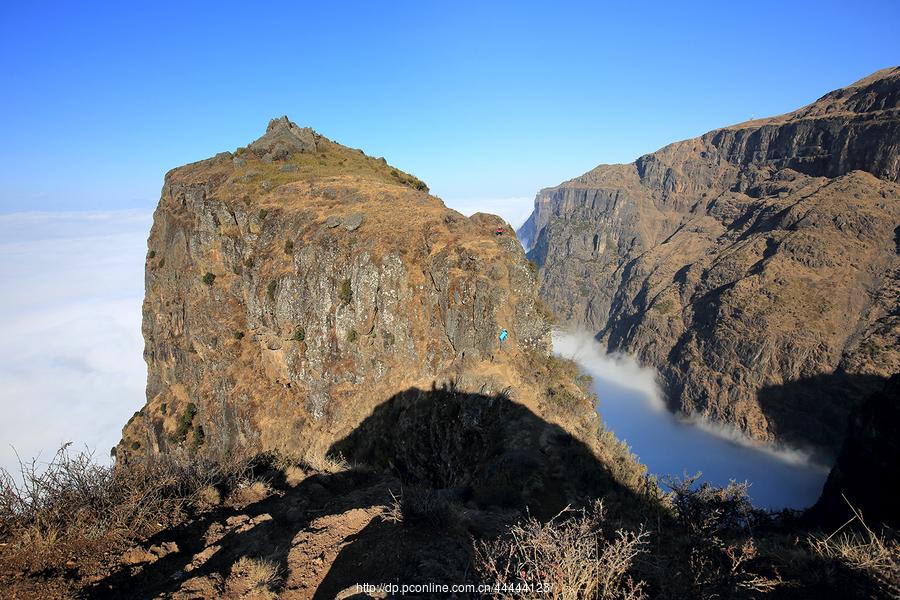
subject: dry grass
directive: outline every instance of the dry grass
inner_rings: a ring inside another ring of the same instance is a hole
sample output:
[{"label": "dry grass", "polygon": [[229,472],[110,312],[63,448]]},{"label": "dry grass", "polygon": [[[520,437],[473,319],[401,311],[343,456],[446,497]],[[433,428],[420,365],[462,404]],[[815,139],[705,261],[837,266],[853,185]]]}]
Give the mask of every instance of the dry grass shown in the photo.
[{"label": "dry grass", "polygon": [[326,449],[313,446],[309,446],[300,454],[299,463],[316,472],[332,474],[348,470],[351,466],[340,456],[333,456],[327,453]]},{"label": "dry grass", "polygon": [[528,597],[532,593],[505,592],[502,588],[524,584],[549,586],[549,597],[562,600],[589,599],[639,599],[645,597],[644,584],[634,579],[630,573],[634,560],[647,549],[648,534],[641,530],[636,532],[619,529],[609,536],[603,530],[605,516],[602,503],[598,502],[589,509],[577,511],[568,509],[546,524],[531,518],[511,528],[508,536],[496,541],[476,543],[476,567],[483,579],[501,585],[499,597]]},{"label": "dry grass", "polygon": [[252,460],[240,453],[214,459],[185,453],[156,456],[141,462],[116,468],[98,464],[89,452],[70,453],[68,445],[60,449],[49,463],[42,465],[35,461],[21,463],[18,478],[0,469],[0,548],[4,559],[17,561],[25,569],[42,569],[73,556],[87,555],[96,548],[112,546],[145,536],[183,519],[187,512],[210,502],[217,487],[229,488],[248,478],[252,470]]},{"label": "dry grass", "polygon": [[307,473],[301,468],[295,465],[289,465],[283,468],[283,473],[286,484],[291,487],[295,487],[301,483],[307,477]]},{"label": "dry grass", "polygon": [[[257,159],[252,151],[241,152],[239,156],[247,161],[245,165],[235,169],[230,178],[230,183],[238,192],[234,195],[246,194],[257,195],[260,190],[265,191],[296,181],[304,181],[339,176],[350,176],[392,184],[405,186],[416,190],[428,191],[427,185],[416,177],[389,165],[382,160],[368,156],[360,152],[322,138],[317,141],[319,152],[294,152],[283,161],[265,162]],[[184,168],[197,168],[191,165]]]},{"label": "dry grass", "polygon": [[[894,539],[888,539],[875,533],[865,522],[861,513],[847,501],[845,496],[844,500],[850,507],[854,515],[852,519],[828,536],[812,536],[808,541],[814,553],[824,558],[838,561],[853,571],[863,575],[875,583],[882,592],[889,596],[900,597],[900,544]],[[855,523],[860,527],[856,531],[847,528]]]},{"label": "dry grass", "polygon": [[211,508],[219,505],[222,499],[221,494],[215,486],[208,485],[197,492],[197,504],[201,509],[206,508]]},{"label": "dry grass", "polygon": [[244,506],[258,502],[268,497],[272,492],[272,488],[267,482],[259,480],[248,480],[241,483],[232,493],[229,497],[230,503],[239,506]]},{"label": "dry grass", "polygon": [[280,567],[273,561],[260,558],[255,558],[244,556],[237,560],[231,568],[231,572],[226,582],[226,590],[232,595],[242,598],[263,600],[277,598],[277,590],[281,583],[282,577]]}]

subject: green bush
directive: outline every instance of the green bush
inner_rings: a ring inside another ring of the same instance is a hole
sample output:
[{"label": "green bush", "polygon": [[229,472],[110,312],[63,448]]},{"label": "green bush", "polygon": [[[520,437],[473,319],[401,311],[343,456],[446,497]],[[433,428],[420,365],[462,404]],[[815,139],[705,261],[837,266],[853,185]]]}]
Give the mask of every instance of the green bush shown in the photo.
[{"label": "green bush", "polygon": [[244,338],[245,336],[244,332],[240,331],[234,331],[233,334],[234,339],[239,341],[240,340]]},{"label": "green bush", "polygon": [[301,342],[305,340],[305,329],[302,327],[297,327],[292,338],[295,341]]},{"label": "green bush", "polygon": [[167,403],[162,403],[160,409],[162,415],[166,415],[167,413]]},{"label": "green bush", "polygon": [[267,286],[267,295],[270,300],[274,301],[277,288],[277,282],[274,280],[269,282]]},{"label": "green bush", "polygon": [[348,333],[347,337],[347,341],[351,343],[352,343],[356,342],[358,338],[358,334],[356,330],[355,329],[351,329]]},{"label": "green bush", "polygon": [[662,314],[667,314],[671,312],[674,307],[674,303],[671,299],[667,298],[654,303],[651,307],[653,310],[657,311]]},{"label": "green bush", "polygon": [[132,450],[136,450],[140,449],[141,445],[139,442],[135,441],[133,443],[132,441],[131,448]]},{"label": "green bush", "polygon": [[186,406],[184,411],[179,418],[177,424],[176,429],[172,436],[173,441],[180,443],[186,439],[188,431],[191,429],[194,417],[197,411],[195,403],[188,403]]},{"label": "green bush", "polygon": [[212,286],[216,278],[216,277],[213,273],[207,272],[202,278],[203,283],[207,285],[208,286]]},{"label": "green bush", "polygon": [[260,209],[258,215],[260,220],[264,220],[269,212],[265,209]]},{"label": "green bush", "polygon": [[290,240],[289,240],[285,242],[284,250],[285,254],[289,255],[293,253],[294,249],[294,242]]},{"label": "green bush", "polygon": [[339,298],[344,305],[348,304],[352,301],[353,295],[352,290],[351,283],[350,279],[344,279],[341,285],[338,295]]},{"label": "green bush", "polygon": [[246,268],[252,268],[254,263],[252,257],[249,257],[245,259],[243,263]]},{"label": "green bush", "polygon": [[155,258],[156,253],[154,250],[150,250],[148,254],[148,258],[151,259]]},{"label": "green bush", "polygon": [[205,439],[205,433],[201,424],[194,428],[191,445],[194,450],[198,449],[204,443]]}]

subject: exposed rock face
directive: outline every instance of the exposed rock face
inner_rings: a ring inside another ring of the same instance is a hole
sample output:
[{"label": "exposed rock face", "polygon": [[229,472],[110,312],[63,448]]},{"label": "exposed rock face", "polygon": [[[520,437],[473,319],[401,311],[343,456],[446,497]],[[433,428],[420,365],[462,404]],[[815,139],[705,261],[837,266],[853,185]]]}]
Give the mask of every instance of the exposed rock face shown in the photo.
[{"label": "exposed rock face", "polygon": [[633,353],[660,370],[673,408],[735,425],[754,438],[805,443],[833,451],[839,445],[849,410],[900,366],[900,244],[900,67],[879,72],[788,115],[739,124],[671,145],[627,165],[602,165],[582,176],[537,194],[534,213],[520,231],[540,269],[542,297],[570,324],[590,328],[613,350]]},{"label": "exposed rock face", "polygon": [[[147,404],[126,426],[118,458],[181,446],[251,444],[300,452],[311,446],[324,447],[351,430],[379,404],[401,390],[453,379],[463,388],[486,392],[512,387],[515,399],[535,407],[546,390],[525,368],[530,353],[545,356],[549,349],[548,325],[537,307],[536,280],[513,233],[497,236],[494,229],[508,227],[499,217],[479,214],[467,219],[427,194],[422,182],[358,151],[346,148],[283,118],[273,120],[264,136],[245,149],[175,169],[167,175],[148,244],[143,330],[148,371]],[[497,336],[502,327],[510,331],[510,342],[498,353]]]}]

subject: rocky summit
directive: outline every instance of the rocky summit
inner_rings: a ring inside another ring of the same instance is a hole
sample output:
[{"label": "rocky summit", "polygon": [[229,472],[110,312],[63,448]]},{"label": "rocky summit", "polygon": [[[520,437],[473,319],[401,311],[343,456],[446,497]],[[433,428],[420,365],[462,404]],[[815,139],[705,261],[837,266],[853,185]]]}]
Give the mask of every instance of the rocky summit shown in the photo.
[{"label": "rocky summit", "polygon": [[[143,328],[148,376],[147,405],[128,422],[116,452],[119,463],[168,450],[248,446],[294,453],[322,453],[371,414],[374,408],[401,391],[451,383],[458,389],[487,394],[503,391],[541,413],[548,383],[535,376],[534,359],[549,355],[549,326],[537,298],[535,276],[513,231],[498,217],[479,213],[469,218],[444,206],[419,180],[361,152],[340,145],[282,118],[273,120],[263,136],[245,148],[168,172],[148,243]],[[498,333],[507,328],[510,337],[500,351]],[[585,421],[596,423],[586,399]],[[570,393],[584,395],[575,385]]]},{"label": "rocky summit", "polygon": [[568,324],[592,330],[610,351],[629,352],[660,371],[672,409],[733,425],[759,440],[787,442],[834,454],[841,443],[849,413],[900,367],[900,67],[887,68],[786,115],[741,123],[667,146],[626,165],[605,165],[537,195],[534,212],[519,233],[540,269],[540,294]]}]

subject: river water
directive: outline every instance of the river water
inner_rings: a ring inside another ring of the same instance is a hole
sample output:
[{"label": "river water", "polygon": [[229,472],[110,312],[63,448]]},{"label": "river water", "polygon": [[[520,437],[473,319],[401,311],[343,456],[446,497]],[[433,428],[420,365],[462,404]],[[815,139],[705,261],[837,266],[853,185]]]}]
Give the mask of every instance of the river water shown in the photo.
[{"label": "river water", "polygon": [[662,478],[669,475],[681,477],[702,472],[701,480],[717,485],[725,485],[731,480],[750,482],[749,494],[755,506],[772,509],[809,507],[818,498],[828,472],[827,467],[810,463],[807,457],[800,452],[757,444],[731,430],[703,422],[680,418],[666,409],[662,401],[653,370],[641,367],[628,357],[610,355],[588,334],[557,331],[553,336],[554,350],[558,355],[575,360],[583,370],[593,376],[593,389],[599,398],[598,411],[606,425],[620,439],[624,440],[652,473]]}]

